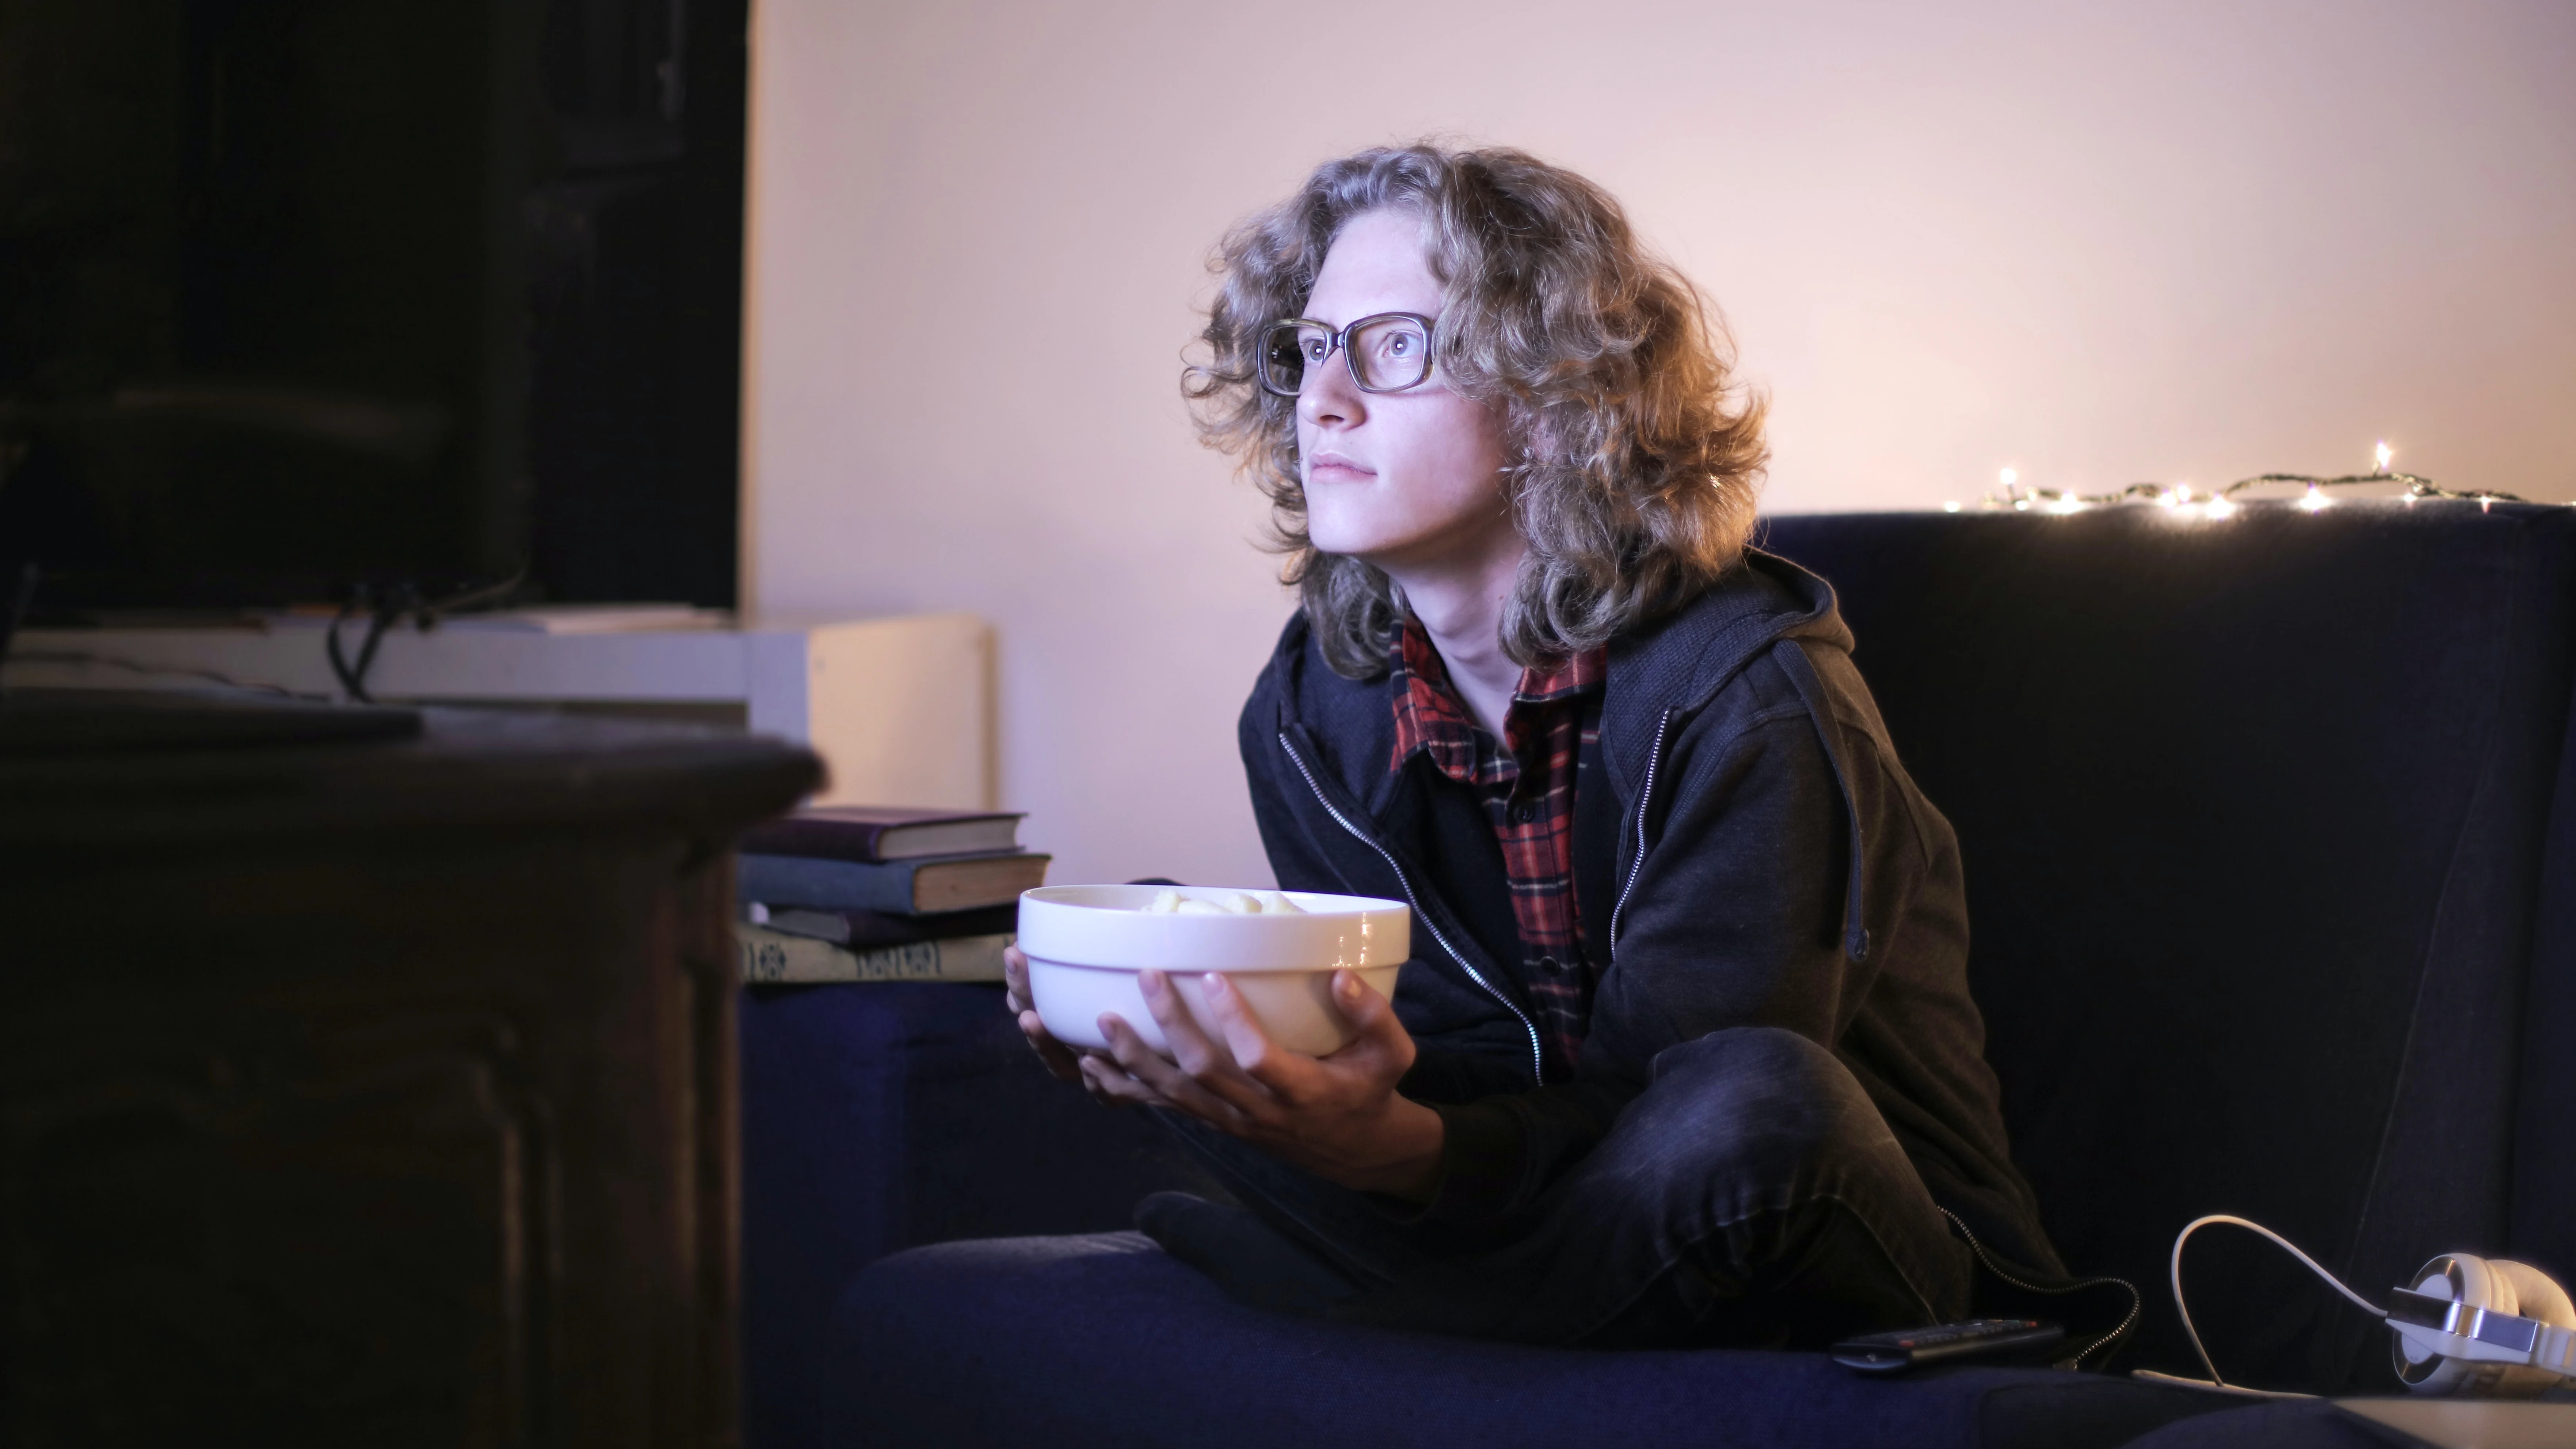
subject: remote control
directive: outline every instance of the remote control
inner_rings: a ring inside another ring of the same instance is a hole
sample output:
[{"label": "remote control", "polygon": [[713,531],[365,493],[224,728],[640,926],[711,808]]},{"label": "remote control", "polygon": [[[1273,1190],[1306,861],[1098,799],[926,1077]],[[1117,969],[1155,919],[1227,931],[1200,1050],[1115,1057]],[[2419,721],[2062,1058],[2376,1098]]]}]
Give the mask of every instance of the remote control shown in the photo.
[{"label": "remote control", "polygon": [[1918,1366],[1991,1357],[2029,1357],[2064,1340],[2064,1329],[2058,1324],[2033,1319],[1995,1317],[1857,1337],[1834,1344],[1829,1352],[1837,1362],[1867,1373],[1892,1373]]}]

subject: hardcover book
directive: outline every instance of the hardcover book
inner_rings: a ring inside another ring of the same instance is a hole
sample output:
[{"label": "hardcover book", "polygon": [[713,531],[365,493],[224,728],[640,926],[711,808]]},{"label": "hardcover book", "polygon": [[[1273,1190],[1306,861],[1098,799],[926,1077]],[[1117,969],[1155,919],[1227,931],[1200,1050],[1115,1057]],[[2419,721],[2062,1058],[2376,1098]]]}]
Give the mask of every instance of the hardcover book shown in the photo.
[{"label": "hardcover book", "polygon": [[973,936],[1014,934],[1016,927],[1016,904],[926,915],[899,915],[863,910],[824,910],[790,907],[762,907],[762,913],[752,916],[752,923],[783,934],[808,937],[855,949],[864,949]]},{"label": "hardcover book", "polygon": [[1020,812],[962,812],[865,806],[813,807],[751,829],[740,846],[747,853],[875,863],[931,856],[1016,852]]},{"label": "hardcover book", "polygon": [[754,985],[847,982],[941,981],[946,982],[998,982],[1004,979],[1002,952],[1015,938],[1006,934],[928,941],[857,951],[744,923],[735,928],[743,982]]},{"label": "hardcover book", "polygon": [[737,897],[771,906],[916,915],[1014,903],[1021,891],[1042,885],[1050,856],[1040,853],[1018,853],[933,857],[874,864],[752,853],[739,857]]}]

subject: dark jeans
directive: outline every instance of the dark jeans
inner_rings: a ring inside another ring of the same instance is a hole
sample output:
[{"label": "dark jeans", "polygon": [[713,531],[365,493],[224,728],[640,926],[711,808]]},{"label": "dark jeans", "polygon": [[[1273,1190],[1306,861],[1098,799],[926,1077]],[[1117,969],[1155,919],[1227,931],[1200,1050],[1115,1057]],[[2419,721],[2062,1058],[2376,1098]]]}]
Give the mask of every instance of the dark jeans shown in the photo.
[{"label": "dark jeans", "polygon": [[1513,1221],[1487,1233],[1404,1219],[1391,1204],[1325,1182],[1191,1119],[1161,1114],[1255,1216],[1214,1235],[1172,1233],[1170,1212],[1140,1214],[1140,1223],[1182,1257],[1255,1303],[1276,1288],[1282,1263],[1334,1288],[1318,1308],[1335,1319],[1527,1342],[1620,1346],[1814,1346],[1845,1334],[1954,1320],[1968,1312],[1973,1264],[1858,1081],[1821,1046],[1784,1029],[1744,1028],[1717,1032],[1660,1054],[1648,1089],[1621,1113],[1607,1136]]}]

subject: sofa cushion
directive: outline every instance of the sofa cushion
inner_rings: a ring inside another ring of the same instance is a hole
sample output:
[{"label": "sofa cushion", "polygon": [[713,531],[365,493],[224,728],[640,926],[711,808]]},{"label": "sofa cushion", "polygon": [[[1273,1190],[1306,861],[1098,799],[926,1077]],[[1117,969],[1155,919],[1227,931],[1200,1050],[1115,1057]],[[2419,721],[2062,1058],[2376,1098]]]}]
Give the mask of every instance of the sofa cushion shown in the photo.
[{"label": "sofa cushion", "polygon": [[2342,1410],[2329,1400],[2307,1399],[2259,1405],[2230,1413],[2202,1416],[2167,1426],[2136,1440],[2126,1449],[2432,1449],[2425,1440]]},{"label": "sofa cushion", "polygon": [[882,1260],[858,1278],[837,1308],[830,1351],[841,1444],[952,1449],[1107,1446],[1274,1449],[1361,1444],[1397,1449],[1557,1449],[1596,1441],[1664,1445],[1739,1443],[1826,1448],[2118,1445],[2180,1417],[2236,1408],[2235,1402],[2191,1391],[2038,1369],[1962,1368],[1891,1379],[1864,1378],[1816,1354],[1542,1349],[1306,1322],[1243,1308],[1136,1233],[963,1242],[916,1249]]},{"label": "sofa cushion", "polygon": [[[2075,514],[1814,516],[1771,519],[1764,543],[1833,582],[1902,759],[1960,833],[1973,927],[1971,973],[2016,1150],[2055,1242],[2073,1267],[2128,1276],[2152,1295],[2135,1362],[2199,1374],[2161,1287],[2173,1234],[2197,1214],[2239,1212],[2286,1233],[2374,1298],[2435,1252],[2510,1254],[2576,1272],[2576,1116],[2563,1085],[2576,1077],[2576,918],[2539,918],[2541,903],[2576,899],[2576,820],[2557,820],[2561,853],[2542,864],[2554,798],[2576,811],[2576,784],[2561,777],[2576,636],[2576,509],[2355,501],[2314,514],[2272,504],[2215,524],[2144,506]],[[2210,1347],[2229,1376],[2280,1387],[2392,1389],[2384,1331],[2248,1234],[2196,1237],[2186,1280]]]}]

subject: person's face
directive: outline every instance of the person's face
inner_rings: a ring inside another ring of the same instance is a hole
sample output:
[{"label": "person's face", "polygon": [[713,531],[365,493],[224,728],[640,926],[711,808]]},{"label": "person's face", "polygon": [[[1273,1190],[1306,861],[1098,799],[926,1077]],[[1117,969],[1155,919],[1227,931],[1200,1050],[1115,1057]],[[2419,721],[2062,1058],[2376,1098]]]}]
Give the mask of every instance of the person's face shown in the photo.
[{"label": "person's face", "polygon": [[[1365,393],[1357,387],[1340,352],[1313,368],[1295,406],[1309,538],[1324,553],[1354,555],[1395,572],[1477,550],[1512,527],[1502,490],[1503,436],[1497,412],[1448,390],[1437,368],[1422,385],[1396,393]],[[1303,315],[1338,329],[1359,318],[1388,311],[1438,318],[1443,297],[1427,263],[1419,218],[1406,210],[1379,210],[1348,220],[1328,251]]]}]

